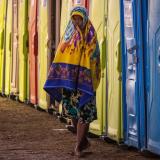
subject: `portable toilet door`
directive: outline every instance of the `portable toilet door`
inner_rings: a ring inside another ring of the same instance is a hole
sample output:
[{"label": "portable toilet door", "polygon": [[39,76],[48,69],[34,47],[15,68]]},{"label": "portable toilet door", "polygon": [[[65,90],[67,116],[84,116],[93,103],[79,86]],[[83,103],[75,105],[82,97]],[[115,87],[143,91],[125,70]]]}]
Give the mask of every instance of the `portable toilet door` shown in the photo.
[{"label": "portable toilet door", "polygon": [[160,124],[159,126],[160,118],[160,101],[159,97],[160,81],[160,5],[159,0],[149,0],[148,3],[148,27],[148,45],[147,66],[149,66],[149,69],[146,69],[147,74],[149,72],[147,80],[147,107],[147,127],[148,127],[147,131],[148,139],[147,137],[148,148],[150,151],[160,155]]},{"label": "portable toilet door", "polygon": [[19,99],[22,103],[23,102],[27,101],[27,77],[28,53],[28,0],[21,0],[19,3],[18,11],[19,17],[18,15],[18,20],[19,24],[18,28],[19,46],[18,45],[19,61]]},{"label": "portable toilet door", "polygon": [[37,68],[38,62],[38,37],[37,22],[38,0],[30,0],[30,5],[29,22],[29,86],[29,100],[32,104],[37,105],[38,103],[38,70],[38,66]]},{"label": "portable toilet door", "polygon": [[145,134],[145,118],[144,95],[144,80],[143,64],[143,60],[142,25],[142,5],[140,0],[139,1],[133,0],[121,0],[121,15],[122,43],[122,60],[123,66],[122,70],[123,74],[123,102],[124,134],[124,141],[127,145],[132,146],[143,149],[145,146],[146,135]]},{"label": "portable toilet door", "polygon": [[[49,48],[50,38],[49,28],[48,26],[50,21],[52,20],[49,14],[49,11],[51,10],[48,10],[50,6],[49,5],[49,1],[45,0],[41,0],[39,1],[38,20],[38,50],[39,54],[38,59],[38,83],[38,98],[39,96],[38,102],[38,106],[43,109],[46,110],[47,110],[50,104],[50,98],[44,90],[43,88],[46,80],[47,78],[48,72],[51,62],[51,53]],[[55,12],[55,11],[56,10],[52,11]]]},{"label": "portable toilet door", "polygon": [[[100,49],[101,69],[101,78],[99,86],[96,92],[96,97],[97,115],[97,120],[93,121],[90,125],[90,132],[97,135],[101,135],[106,134],[106,97],[107,99],[106,92],[106,80],[107,82],[106,75],[106,51],[105,46],[106,48],[106,43],[104,31],[105,23],[104,18],[105,20],[105,10],[106,2],[108,1],[103,0],[99,1],[95,0],[91,0],[89,4],[89,16],[92,23],[97,33],[98,40]],[[97,8],[98,5],[98,10]]]},{"label": "portable toilet door", "polygon": [[120,5],[119,0],[113,0],[115,1],[108,0],[106,6],[107,4],[106,22],[107,20],[106,29],[107,33],[106,37],[107,45],[106,49],[107,59],[107,97],[108,95],[107,102],[107,122],[106,126],[107,130],[107,137],[117,141],[118,142],[122,141],[123,136],[122,129],[122,99],[121,88],[122,84],[121,77],[121,67],[120,38]]},{"label": "portable toilet door", "polygon": [[10,92],[11,80],[11,56],[12,52],[11,54],[12,44],[11,46],[12,42],[12,1],[8,0],[7,3],[7,8],[6,23],[6,35],[5,50],[5,56],[6,54],[5,59],[5,95],[9,96]]},{"label": "portable toilet door", "polygon": [[12,56],[11,77],[11,95],[19,96],[18,95],[18,57],[19,59],[18,54],[18,0],[13,0],[12,7],[13,11],[12,22],[12,43],[13,41],[12,46]]},{"label": "portable toilet door", "polygon": [[7,1],[5,0],[0,0],[0,12],[1,10],[0,19],[0,93],[3,94],[4,94],[4,71],[5,67],[4,62],[5,54],[4,50],[5,42],[6,24],[6,15]]}]

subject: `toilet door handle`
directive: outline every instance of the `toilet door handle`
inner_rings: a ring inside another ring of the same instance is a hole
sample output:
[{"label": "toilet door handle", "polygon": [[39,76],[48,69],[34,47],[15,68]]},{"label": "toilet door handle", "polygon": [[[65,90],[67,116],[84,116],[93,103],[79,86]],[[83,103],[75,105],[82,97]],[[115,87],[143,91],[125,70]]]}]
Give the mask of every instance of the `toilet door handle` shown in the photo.
[{"label": "toilet door handle", "polygon": [[131,52],[138,49],[138,47],[139,46],[136,45],[132,46],[132,47],[127,49],[128,52],[131,53],[133,53]]}]

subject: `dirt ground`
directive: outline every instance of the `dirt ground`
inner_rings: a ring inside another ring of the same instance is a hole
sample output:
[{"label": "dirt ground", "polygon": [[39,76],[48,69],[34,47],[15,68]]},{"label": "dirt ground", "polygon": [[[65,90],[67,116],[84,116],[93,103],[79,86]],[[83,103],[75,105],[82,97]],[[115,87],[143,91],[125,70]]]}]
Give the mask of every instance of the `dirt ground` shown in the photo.
[{"label": "dirt ground", "polygon": [[[76,136],[71,133],[65,129],[65,124],[59,121],[56,116],[50,115],[45,112],[42,112],[35,109],[28,105],[4,98],[0,97],[0,160],[64,160],[77,159],[73,154],[73,150],[76,140]],[[139,153],[136,149],[119,146],[115,144],[104,141],[98,138],[90,138],[91,144],[90,149],[86,150],[83,158],[80,159],[97,160],[145,160],[160,159],[160,157],[154,155],[150,153]]]}]

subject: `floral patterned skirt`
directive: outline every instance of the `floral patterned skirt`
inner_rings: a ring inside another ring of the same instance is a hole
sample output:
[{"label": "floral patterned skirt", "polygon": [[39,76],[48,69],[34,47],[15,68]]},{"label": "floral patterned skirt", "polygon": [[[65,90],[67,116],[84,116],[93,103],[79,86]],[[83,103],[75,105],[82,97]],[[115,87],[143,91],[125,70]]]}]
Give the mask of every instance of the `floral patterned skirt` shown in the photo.
[{"label": "floral patterned skirt", "polygon": [[65,115],[66,113],[69,117],[77,119],[80,119],[86,123],[90,123],[95,120],[97,119],[97,115],[96,102],[96,96],[92,96],[94,97],[89,101],[91,102],[89,102],[80,108],[78,108],[79,103],[80,91],[76,91],[67,89],[63,89],[63,95],[62,104],[65,111]]}]

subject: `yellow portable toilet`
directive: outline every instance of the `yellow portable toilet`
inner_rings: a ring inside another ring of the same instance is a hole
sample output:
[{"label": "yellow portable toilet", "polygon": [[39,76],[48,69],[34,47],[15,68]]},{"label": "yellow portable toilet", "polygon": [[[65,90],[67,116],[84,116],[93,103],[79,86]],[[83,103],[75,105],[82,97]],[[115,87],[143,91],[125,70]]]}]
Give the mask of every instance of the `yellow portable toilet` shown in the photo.
[{"label": "yellow portable toilet", "polygon": [[[106,44],[104,31],[105,19],[105,13],[106,1],[104,0],[99,1],[95,0],[91,0],[89,4],[89,16],[92,23],[96,30],[99,44],[101,57],[101,80],[98,88],[96,92],[96,97],[97,113],[98,119],[94,121],[90,124],[90,132],[95,134],[98,135],[102,135],[106,133],[106,101],[107,97],[106,92],[106,84],[107,80],[106,71],[106,48],[105,50]],[[98,10],[97,8],[98,5]]]},{"label": "yellow portable toilet", "polygon": [[[11,87],[10,91],[11,93],[9,94],[16,96],[17,99],[18,95],[18,57],[19,59],[18,54],[18,0],[14,0],[13,2],[12,0],[12,5],[10,9],[10,10],[13,9],[12,12],[13,10],[12,14],[13,12],[12,16],[13,14],[12,19],[13,17],[12,24],[12,52],[11,63],[12,61],[11,70]],[[9,1],[11,0],[7,0]]]},{"label": "yellow portable toilet", "polygon": [[11,67],[11,50],[12,46],[11,48],[12,44],[12,1],[8,0],[7,3],[7,9],[6,24],[6,36],[5,40],[6,38],[5,45],[5,95],[7,95],[7,97],[10,93],[11,77],[11,71],[10,73]]},{"label": "yellow portable toilet", "polygon": [[[120,17],[119,0],[113,0],[115,1],[107,0],[108,1],[103,0],[99,1],[94,0],[90,2],[90,18],[97,32],[98,39],[100,47],[101,55],[101,71],[102,69],[101,77],[101,81],[96,93],[98,119],[92,123],[91,122],[90,128],[90,132],[101,136],[105,136],[117,141],[120,142],[122,138],[122,110],[121,79],[121,73],[120,38]],[[97,11],[96,6],[100,6]]]},{"label": "yellow portable toilet", "polygon": [[[55,47],[56,35],[58,38],[58,34],[56,32],[56,18],[59,18],[55,16],[61,15],[57,13],[60,12],[60,5],[58,0],[54,1],[50,0],[46,1],[47,0],[40,0],[39,3],[38,25],[38,53],[39,51],[38,60],[38,75],[39,79],[38,84],[38,106],[43,109],[46,110],[49,108],[50,104],[50,98],[44,90],[43,88],[48,75],[48,71],[49,69],[54,56]],[[59,5],[59,8],[56,8],[56,6],[58,7]]]},{"label": "yellow portable toilet", "polygon": [[18,31],[19,43],[18,47],[19,61],[19,81],[18,79],[19,85],[19,100],[23,102],[27,101],[27,73],[28,55],[28,0],[22,0],[19,2],[18,13],[18,26]]},{"label": "yellow portable toilet", "polygon": [[47,76],[47,73],[49,66],[50,63],[49,60],[51,56],[51,53],[48,52],[48,47],[47,45],[49,40],[48,37],[48,1],[46,0],[41,0],[39,1],[38,20],[38,54],[39,52],[38,59],[38,104],[40,108],[47,110],[49,103],[49,98],[46,93],[43,89],[44,84]]},{"label": "yellow portable toilet", "polygon": [[5,34],[6,30],[5,26],[6,22],[6,13],[7,1],[5,0],[0,0],[0,12],[1,10],[0,15],[0,93],[3,94],[4,94],[4,67],[5,69],[4,60],[5,56],[4,52],[5,38]]},{"label": "yellow portable toilet", "polygon": [[108,90],[107,117],[107,136],[114,140],[118,141],[119,142],[121,141],[123,137],[122,132],[122,93],[121,88],[122,84],[121,79],[121,66],[120,39],[120,1],[118,0],[108,0],[107,8],[107,25],[106,30],[107,36],[106,34],[107,40],[107,49],[106,47],[107,55],[107,65],[108,85]]}]

